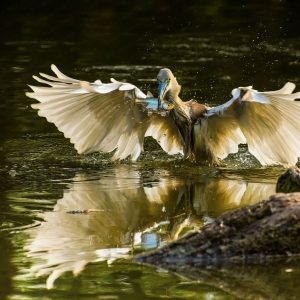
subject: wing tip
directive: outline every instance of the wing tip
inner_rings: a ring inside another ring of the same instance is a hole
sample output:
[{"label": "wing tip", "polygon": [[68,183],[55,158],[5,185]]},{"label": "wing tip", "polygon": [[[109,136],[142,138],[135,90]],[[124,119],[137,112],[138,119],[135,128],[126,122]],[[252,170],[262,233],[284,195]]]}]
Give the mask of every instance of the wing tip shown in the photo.
[{"label": "wing tip", "polygon": [[36,80],[37,81],[41,78],[37,77],[39,76],[33,75],[32,74],[32,78]]},{"label": "wing tip", "polygon": [[42,78],[43,77],[47,78],[48,75],[44,73],[40,72],[39,74]]},{"label": "wing tip", "polygon": [[39,109],[39,103],[37,103],[29,105],[31,106],[31,108],[35,109]]},{"label": "wing tip", "polygon": [[292,82],[289,81],[285,83],[281,90],[282,90],[284,94],[289,94],[293,93],[294,89],[295,91],[296,85],[296,84]]},{"label": "wing tip", "polygon": [[[33,92],[25,92],[25,94],[28,98],[35,99],[37,99],[35,97],[35,93]],[[28,85],[31,89],[32,87]]]},{"label": "wing tip", "polygon": [[56,65],[55,64],[51,64],[50,67],[53,72],[57,75],[57,73],[61,73],[60,72]]}]

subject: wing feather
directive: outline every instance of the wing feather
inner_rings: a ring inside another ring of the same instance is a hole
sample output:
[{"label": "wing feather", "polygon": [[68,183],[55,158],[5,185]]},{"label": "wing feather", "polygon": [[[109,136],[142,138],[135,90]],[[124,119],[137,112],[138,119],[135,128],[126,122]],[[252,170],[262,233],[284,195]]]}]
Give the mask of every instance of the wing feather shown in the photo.
[{"label": "wing feather", "polygon": [[32,104],[33,108],[38,110],[38,114],[57,126],[60,131],[64,133],[65,137],[70,139],[78,153],[87,153],[97,151],[111,152],[115,150],[113,159],[124,159],[131,155],[131,160],[136,160],[143,149],[144,136],[153,136],[160,144],[165,151],[171,154],[182,153],[182,146],[181,137],[173,121],[168,116],[161,116],[153,112],[149,113],[144,106],[136,102],[136,98],[146,98],[145,94],[134,85],[113,80],[106,84],[97,79],[94,83],[78,80],[65,75],[53,64],[51,68],[57,77],[40,73],[41,78],[37,76],[33,77],[36,81],[48,85],[43,87],[37,86],[29,86],[33,91],[25,94],[29,97],[38,100],[38,104]]},{"label": "wing feather", "polygon": [[[214,135],[218,137],[216,141],[223,141],[226,145],[226,139],[231,140],[233,136],[232,132],[228,134],[223,133],[226,127],[240,129],[248,145],[249,152],[255,156],[262,165],[278,164],[285,165],[295,165],[300,155],[300,102],[294,101],[295,99],[300,98],[300,93],[292,93],[296,86],[292,83],[287,83],[283,88],[277,91],[269,92],[258,92],[250,87],[238,89],[239,93],[232,91],[233,98],[226,103],[222,105],[215,107],[208,111],[207,120],[209,131],[215,130]],[[230,123],[234,121],[234,126]]]},{"label": "wing feather", "polygon": [[150,120],[149,125],[145,134],[145,136],[150,136],[157,140],[160,145],[164,151],[171,155],[178,154],[183,154],[183,142],[182,137],[177,128],[172,118],[168,116],[163,117],[163,116],[156,114],[152,114]]},{"label": "wing feather", "polygon": [[208,118],[200,120],[200,123],[194,126],[195,134],[195,151],[197,159],[203,151],[203,145],[205,145],[205,152],[210,154],[212,162],[216,162],[220,159],[225,159],[230,153],[234,153],[238,152],[238,145],[242,143],[246,143],[245,137],[240,129],[236,120],[232,117],[227,116],[223,118],[218,115],[213,115]]},{"label": "wing feather", "polygon": [[275,91],[266,92],[262,92],[262,94],[290,94],[295,90],[296,86],[294,83],[288,82],[280,89]]}]

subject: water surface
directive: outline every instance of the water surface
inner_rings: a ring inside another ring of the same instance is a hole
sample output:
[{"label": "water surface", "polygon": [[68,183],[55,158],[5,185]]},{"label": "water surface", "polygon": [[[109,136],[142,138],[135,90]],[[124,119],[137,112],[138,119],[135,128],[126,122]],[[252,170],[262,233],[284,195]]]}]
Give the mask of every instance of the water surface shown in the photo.
[{"label": "water surface", "polygon": [[159,7],[132,5],[129,11],[125,4],[102,5],[84,1],[85,8],[70,1],[50,10],[48,1],[38,6],[29,7],[21,0],[17,4],[5,4],[2,11],[0,71],[1,88],[0,119],[1,124],[0,147],[0,297],[12,299],[157,299],[234,299],[238,298],[297,299],[300,294],[298,286],[299,266],[298,261],[285,261],[270,265],[239,266],[206,270],[206,276],[196,271],[187,277],[168,273],[150,267],[133,264],[130,260],[134,254],[152,249],[178,238],[191,230],[197,230],[224,212],[244,205],[256,203],[274,193],[277,176],[284,170],[279,167],[262,168],[243,146],[239,153],[231,156],[219,168],[192,164],[167,155],[151,140],[146,142],[145,152],[137,163],[128,162],[112,163],[109,154],[78,155],[68,141],[30,107],[32,100],[25,97],[26,84],[33,83],[32,74],[47,73],[52,62],[69,75],[87,80],[100,79],[107,82],[112,77],[129,81],[145,91],[150,90],[155,94],[157,86],[155,80],[158,71],[162,66],[171,67],[182,86],[182,99],[194,98],[213,105],[227,100],[233,87],[253,85],[258,89],[277,89],[288,80],[299,84],[299,44],[297,19],[294,15],[299,6],[296,1],[274,1],[233,4],[229,1],[205,1],[201,4],[163,4]]}]

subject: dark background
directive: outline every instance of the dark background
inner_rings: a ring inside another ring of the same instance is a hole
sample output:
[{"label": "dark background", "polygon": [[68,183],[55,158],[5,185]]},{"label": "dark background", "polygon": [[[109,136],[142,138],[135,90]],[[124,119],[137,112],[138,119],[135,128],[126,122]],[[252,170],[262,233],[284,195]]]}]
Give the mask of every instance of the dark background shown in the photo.
[{"label": "dark background", "polygon": [[[244,33],[250,33],[262,39],[277,36],[297,36],[299,32],[299,1],[295,0],[235,1],[231,0],[173,1],[91,1],[86,0],[78,1],[71,0],[59,1],[35,1],[15,0],[17,1],[6,1],[1,4],[1,38],[5,40],[34,39],[53,39],[57,40],[59,31],[64,30],[64,34],[59,37],[65,40],[82,41],[88,36],[94,35],[96,42],[107,34],[119,32],[114,39],[135,32],[141,34],[141,41],[147,36],[155,38],[157,34],[162,34],[170,32],[185,32],[197,30],[203,33],[211,33],[223,31],[229,34],[233,31],[238,31]],[[89,18],[96,18],[95,27],[88,27]]]},{"label": "dark background", "polygon": [[[157,69],[162,66],[172,68],[183,87],[182,94],[184,99],[195,98],[203,102],[215,104],[226,101],[230,92],[234,87],[252,84],[259,89],[276,89],[286,81],[291,80],[297,84],[299,79],[299,0],[235,1],[231,0],[195,1],[90,1],[86,0],[78,1],[67,0],[63,1],[33,1],[17,0],[2,2],[0,14],[0,122],[1,129],[0,141],[28,133],[50,131],[56,130],[37,118],[30,108],[30,102],[24,95],[26,84],[33,82],[31,76],[41,71],[48,72],[50,64],[54,63],[66,73],[87,80],[94,80],[100,78],[105,81],[112,76],[129,81],[145,89],[156,90],[156,85],[148,79],[156,77]],[[129,66],[125,71],[112,66]],[[140,65],[149,68],[141,71]],[[100,66],[106,66],[105,70]]]},{"label": "dark background", "polygon": [[[37,42],[41,41],[70,42],[85,46],[90,52],[92,48],[102,54],[99,60],[109,59],[113,62],[118,57],[119,63],[139,62],[144,53],[154,48],[160,36],[168,34],[195,33],[209,37],[215,34],[223,34],[224,43],[234,35],[241,34],[251,35],[253,43],[256,44],[277,38],[282,40],[293,37],[299,37],[299,1],[295,0],[237,1],[230,0],[194,1],[189,0],[181,1],[92,1],[85,0],[79,1],[66,0],[62,1],[34,1],[19,0],[14,1],[6,1],[1,4],[0,23],[1,40],[4,42],[25,41]],[[68,60],[62,51],[61,60]],[[115,51],[114,59],[109,51]],[[1,53],[10,59],[9,53]],[[69,59],[74,59],[73,55]]]}]

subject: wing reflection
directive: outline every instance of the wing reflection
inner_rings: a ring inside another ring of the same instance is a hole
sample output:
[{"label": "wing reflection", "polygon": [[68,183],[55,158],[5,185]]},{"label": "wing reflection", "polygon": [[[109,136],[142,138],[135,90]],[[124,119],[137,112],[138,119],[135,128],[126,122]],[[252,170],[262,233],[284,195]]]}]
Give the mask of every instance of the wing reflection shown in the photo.
[{"label": "wing reflection", "polygon": [[47,275],[47,287],[52,288],[55,280],[64,272],[71,271],[76,275],[83,270],[87,263],[99,261],[112,261],[119,258],[126,258],[132,255],[132,250],[140,247],[146,249],[157,247],[167,240],[179,238],[184,232],[193,228],[199,228],[204,222],[204,217],[213,217],[226,210],[249,204],[268,197],[275,192],[275,184],[249,183],[245,181],[229,180],[224,179],[201,182],[191,182],[183,179],[160,174],[145,174],[127,166],[120,167],[113,169],[110,173],[98,174],[78,174],[66,190],[51,212],[45,212],[40,216],[45,220],[39,226],[29,230],[32,239],[28,247],[28,255],[41,262],[33,266],[31,270],[33,274],[38,276]]},{"label": "wing reflection", "polygon": [[[169,231],[171,240],[175,240],[187,231],[200,227],[206,223],[213,221],[213,218],[218,216],[226,211],[234,209],[241,206],[250,205],[267,198],[271,195],[275,193],[276,183],[264,183],[248,182],[243,180],[213,179],[208,179],[207,181],[201,182],[193,182],[189,187],[185,186],[185,191],[182,193],[181,204],[177,204],[175,208],[176,214],[170,217],[170,222]],[[185,214],[179,213],[183,211],[187,212]],[[176,215],[180,216],[176,219]]]}]

